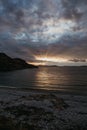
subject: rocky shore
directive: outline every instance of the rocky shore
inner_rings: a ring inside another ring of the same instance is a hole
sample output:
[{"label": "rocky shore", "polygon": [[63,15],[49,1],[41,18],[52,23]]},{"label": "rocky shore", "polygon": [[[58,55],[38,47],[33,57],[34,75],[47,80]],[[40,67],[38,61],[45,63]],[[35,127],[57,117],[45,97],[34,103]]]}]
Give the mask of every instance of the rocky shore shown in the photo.
[{"label": "rocky shore", "polygon": [[67,94],[67,95],[52,92],[50,93],[49,91],[45,92],[32,90],[27,91],[21,91],[6,89],[0,89],[0,130],[87,130],[87,96],[71,95]]}]

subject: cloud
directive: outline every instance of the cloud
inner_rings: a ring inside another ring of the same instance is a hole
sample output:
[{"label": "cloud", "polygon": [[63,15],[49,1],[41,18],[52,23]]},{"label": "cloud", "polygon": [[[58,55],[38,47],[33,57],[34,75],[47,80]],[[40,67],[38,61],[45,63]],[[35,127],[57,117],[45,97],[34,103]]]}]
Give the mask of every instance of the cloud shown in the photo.
[{"label": "cloud", "polygon": [[45,55],[57,57],[62,57],[76,63],[81,61],[80,60],[86,61],[87,57],[87,5],[87,0],[35,0],[0,0],[0,51],[3,51],[15,57],[19,57],[23,58],[27,60],[35,60],[35,55]]},{"label": "cloud", "polygon": [[76,62],[86,62],[86,59],[72,59],[69,61]]}]

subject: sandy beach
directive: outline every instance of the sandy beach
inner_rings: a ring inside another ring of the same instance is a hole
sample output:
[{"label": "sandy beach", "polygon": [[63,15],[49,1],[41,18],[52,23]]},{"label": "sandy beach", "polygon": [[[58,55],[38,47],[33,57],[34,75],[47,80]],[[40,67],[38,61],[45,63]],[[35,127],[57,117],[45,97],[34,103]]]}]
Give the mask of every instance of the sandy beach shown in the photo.
[{"label": "sandy beach", "polygon": [[0,92],[0,130],[87,130],[87,96],[81,95],[67,94],[63,94],[55,92],[46,91],[30,90],[27,91],[11,89],[2,89],[1,87]]}]

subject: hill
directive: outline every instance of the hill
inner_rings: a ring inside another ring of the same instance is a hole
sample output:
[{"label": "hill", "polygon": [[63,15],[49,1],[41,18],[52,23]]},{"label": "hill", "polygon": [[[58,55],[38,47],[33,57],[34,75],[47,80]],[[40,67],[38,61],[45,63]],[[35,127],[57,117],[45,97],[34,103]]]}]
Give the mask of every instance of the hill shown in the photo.
[{"label": "hill", "polygon": [[32,68],[36,68],[38,67],[30,64],[27,64],[26,61],[23,60],[19,58],[12,58],[7,55],[4,53],[0,53],[0,71],[9,71],[23,69]]}]

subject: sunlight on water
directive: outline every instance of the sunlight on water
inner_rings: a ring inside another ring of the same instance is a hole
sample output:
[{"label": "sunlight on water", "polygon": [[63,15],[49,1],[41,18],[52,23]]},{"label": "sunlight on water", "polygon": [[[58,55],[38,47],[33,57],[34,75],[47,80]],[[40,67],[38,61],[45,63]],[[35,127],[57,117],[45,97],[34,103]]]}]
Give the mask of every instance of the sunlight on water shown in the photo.
[{"label": "sunlight on water", "polygon": [[70,91],[82,91],[86,92],[87,90],[87,69],[83,67],[82,68],[78,67],[79,68],[75,67],[40,67],[37,69],[28,69],[16,71],[8,72],[4,73],[0,73],[0,86],[7,86],[17,88],[31,89],[29,88],[36,89],[40,89],[53,90]]},{"label": "sunlight on water", "polygon": [[47,72],[46,68],[43,68],[42,71],[38,71],[36,77],[37,84],[35,85],[38,86],[40,88],[44,88],[45,86],[46,89],[50,89],[49,86],[50,85],[51,87],[52,83],[51,76],[49,72]]},{"label": "sunlight on water", "polygon": [[67,74],[65,78],[64,75],[59,71],[60,72],[54,71],[52,71],[50,67],[49,69],[45,67],[42,67],[40,71],[38,71],[36,75],[36,79],[37,83],[36,81],[36,86],[40,88],[39,89],[43,88],[48,90],[53,89],[57,89],[62,87],[61,84],[62,86],[63,82],[68,83],[66,82],[70,80],[66,78],[70,78],[69,77],[67,77]]}]

